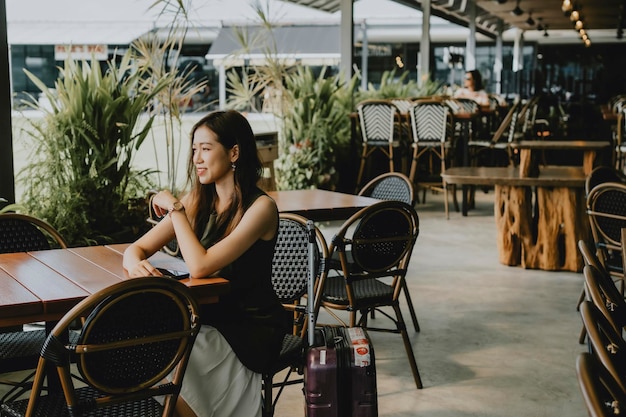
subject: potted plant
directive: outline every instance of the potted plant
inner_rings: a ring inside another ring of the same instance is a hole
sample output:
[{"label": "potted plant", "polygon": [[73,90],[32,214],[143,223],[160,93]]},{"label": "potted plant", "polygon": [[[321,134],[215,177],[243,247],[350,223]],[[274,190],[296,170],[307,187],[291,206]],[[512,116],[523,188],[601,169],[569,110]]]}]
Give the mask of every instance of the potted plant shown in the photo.
[{"label": "potted plant", "polygon": [[146,190],[151,186],[151,170],[136,171],[131,165],[135,151],[145,139],[155,117],[141,118],[156,95],[168,85],[168,77],[155,81],[150,76],[150,67],[135,65],[132,48],[118,62],[110,61],[102,68],[98,62],[66,60],[53,89],[48,87],[31,73],[26,73],[40,90],[44,101],[32,96],[24,103],[43,114],[42,120],[31,120],[28,131],[32,144],[32,158],[19,175],[19,180],[25,183],[24,205],[30,213],[49,222],[73,245],[132,240],[138,232],[137,228],[144,223],[146,210],[141,203]]}]

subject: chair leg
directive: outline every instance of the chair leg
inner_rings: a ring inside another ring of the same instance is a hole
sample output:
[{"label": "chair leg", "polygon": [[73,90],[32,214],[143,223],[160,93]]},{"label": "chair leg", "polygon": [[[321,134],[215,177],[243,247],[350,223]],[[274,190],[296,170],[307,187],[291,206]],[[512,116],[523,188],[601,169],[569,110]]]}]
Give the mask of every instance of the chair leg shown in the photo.
[{"label": "chair leg", "polygon": [[356,185],[357,191],[359,188],[363,176],[367,155],[367,147],[364,143],[363,147],[363,151],[362,152],[360,165],[358,174],[357,176]]},{"label": "chair leg", "polygon": [[586,296],[584,285],[576,305],[576,311],[579,311],[580,307],[580,304],[585,300]]},{"label": "chair leg", "polygon": [[447,220],[448,218],[449,220],[449,216],[448,197],[448,191],[446,183],[444,181],[443,185],[444,201],[445,215]]},{"label": "chair leg", "polygon": [[453,203],[455,208],[456,213],[460,211],[460,208],[458,202],[456,190],[456,186],[454,183],[452,186]]},{"label": "chair leg", "polygon": [[583,324],[579,337],[579,341],[578,339],[579,344],[584,344],[586,339],[587,334],[586,329]]},{"label": "chair leg", "polygon": [[272,392],[273,388],[273,379],[271,375],[263,374],[263,394],[262,417],[273,417],[274,413],[273,400]]},{"label": "chair leg", "polygon": [[[418,322],[413,304],[410,295],[406,281],[407,280],[403,280],[402,284],[403,288],[402,289],[405,294],[405,295],[407,302],[412,321],[416,332],[420,332],[420,327]],[[372,317],[373,319],[373,314]]]},{"label": "chair leg", "polygon": [[406,329],[406,325],[403,319],[398,302],[393,306],[397,319],[397,325],[398,329],[402,336],[405,348],[412,372],[417,389],[422,389],[423,386],[415,358],[411,342]]}]

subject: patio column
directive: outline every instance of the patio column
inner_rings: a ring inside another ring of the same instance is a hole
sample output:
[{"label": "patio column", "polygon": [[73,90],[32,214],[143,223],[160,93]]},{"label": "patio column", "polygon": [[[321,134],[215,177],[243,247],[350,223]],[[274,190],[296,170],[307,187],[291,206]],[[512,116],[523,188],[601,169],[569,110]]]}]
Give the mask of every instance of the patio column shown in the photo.
[{"label": "patio column", "polygon": [[[9,50],[7,34],[6,0],[0,0],[0,23],[3,27],[0,31],[0,112],[0,147],[3,150],[0,153],[0,198],[6,200],[10,203],[15,203],[15,189],[14,168],[12,138],[11,109],[11,88],[10,79]],[[6,204],[0,199],[0,208]]]},{"label": "patio column", "polygon": [[340,61],[340,72],[346,81],[350,80],[352,76],[353,46],[354,42],[353,13],[353,0],[341,0],[340,9],[341,16],[340,31],[341,46],[340,49],[341,54]]},{"label": "patio column", "polygon": [[219,100],[219,109],[226,109],[226,75],[225,71],[226,71],[224,63],[223,62],[219,65],[218,70],[219,76],[218,80]]},{"label": "patio column", "polygon": [[469,35],[466,43],[465,66],[465,71],[476,69],[476,10],[474,1],[470,0],[467,4],[468,25],[469,29]]},{"label": "patio column", "polygon": [[419,78],[417,81],[420,86],[428,79],[430,78],[430,52],[431,48],[430,41],[430,27],[431,5],[431,0],[423,0],[421,5],[422,7],[422,31],[420,45],[420,52],[418,64],[419,68],[418,72]]},{"label": "patio column", "polygon": [[503,24],[502,20],[498,20],[497,32],[495,50],[494,74],[495,94],[502,94],[502,82],[503,60],[503,40],[502,36],[503,28]]},{"label": "patio column", "polygon": [[367,23],[364,19],[361,25],[362,42],[361,53],[361,87],[363,91],[367,91],[368,81],[368,57],[369,53],[368,46]]}]

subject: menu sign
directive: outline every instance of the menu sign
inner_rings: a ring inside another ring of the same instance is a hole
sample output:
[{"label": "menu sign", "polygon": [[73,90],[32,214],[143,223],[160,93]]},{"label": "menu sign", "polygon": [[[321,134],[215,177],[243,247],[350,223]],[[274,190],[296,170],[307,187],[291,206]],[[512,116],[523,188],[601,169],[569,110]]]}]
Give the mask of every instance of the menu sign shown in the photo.
[{"label": "menu sign", "polygon": [[108,60],[108,48],[106,44],[73,45],[65,45],[61,44],[59,45],[55,45],[55,60],[62,61],[70,57],[79,60],[89,60],[93,57],[98,60]]}]

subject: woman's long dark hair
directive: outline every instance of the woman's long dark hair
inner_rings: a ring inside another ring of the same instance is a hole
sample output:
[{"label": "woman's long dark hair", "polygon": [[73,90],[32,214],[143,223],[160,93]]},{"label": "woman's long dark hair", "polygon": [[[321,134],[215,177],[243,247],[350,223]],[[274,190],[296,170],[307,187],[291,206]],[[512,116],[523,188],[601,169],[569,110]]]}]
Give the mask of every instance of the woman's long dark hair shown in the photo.
[{"label": "woman's long dark hair", "polygon": [[[247,119],[236,110],[211,112],[196,123],[191,130],[191,144],[197,129],[203,126],[211,130],[227,151],[238,145],[239,151],[239,157],[235,164],[235,191],[230,205],[217,219],[216,228],[223,231],[223,236],[227,235],[239,222],[243,214],[244,204],[248,204],[249,197],[257,191],[257,184],[262,174],[262,165],[257,152],[255,137]],[[208,184],[201,184],[198,179],[193,161],[193,152],[188,159],[188,179],[191,185],[192,200],[197,203],[194,219],[194,228],[197,236],[201,237],[210,214],[215,211],[215,201],[217,196],[214,183]]]},{"label": "woman's long dark hair", "polygon": [[479,91],[484,89],[484,87],[483,82],[481,74],[478,70],[475,69],[467,72],[472,75],[472,77],[474,85],[474,91]]}]

